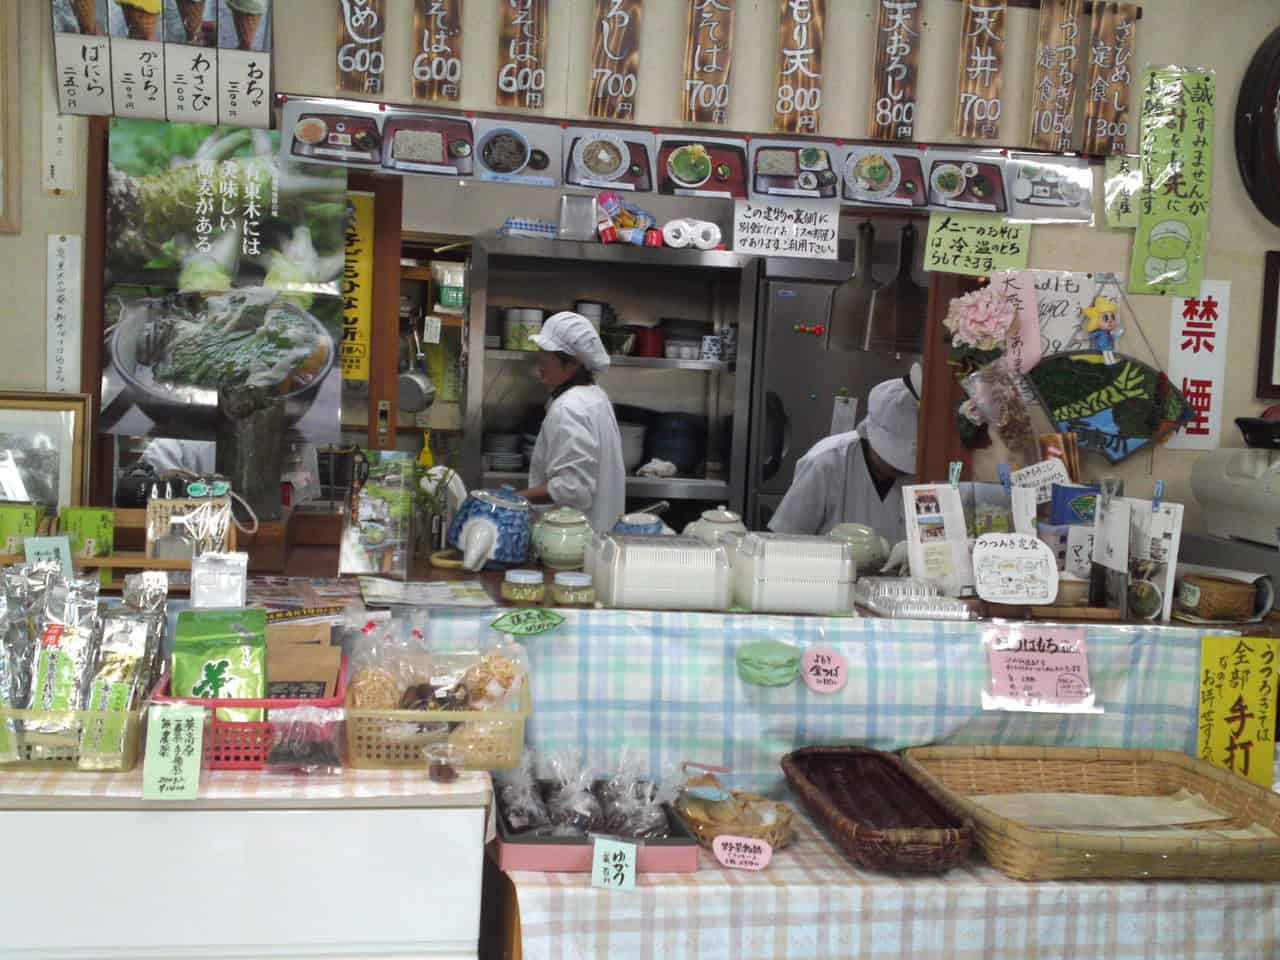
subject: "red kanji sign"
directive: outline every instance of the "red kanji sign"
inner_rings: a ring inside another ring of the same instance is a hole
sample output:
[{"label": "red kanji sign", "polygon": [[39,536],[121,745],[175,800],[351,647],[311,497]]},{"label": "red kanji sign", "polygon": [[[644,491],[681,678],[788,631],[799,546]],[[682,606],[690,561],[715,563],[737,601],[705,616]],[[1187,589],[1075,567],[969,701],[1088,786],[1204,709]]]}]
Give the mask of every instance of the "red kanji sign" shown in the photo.
[{"label": "red kanji sign", "polygon": [[1183,320],[1181,350],[1199,353],[1203,349],[1211,354],[1215,349],[1214,341],[1217,333],[1218,303],[1211,295],[1203,298],[1186,298],[1183,302],[1182,316]]}]

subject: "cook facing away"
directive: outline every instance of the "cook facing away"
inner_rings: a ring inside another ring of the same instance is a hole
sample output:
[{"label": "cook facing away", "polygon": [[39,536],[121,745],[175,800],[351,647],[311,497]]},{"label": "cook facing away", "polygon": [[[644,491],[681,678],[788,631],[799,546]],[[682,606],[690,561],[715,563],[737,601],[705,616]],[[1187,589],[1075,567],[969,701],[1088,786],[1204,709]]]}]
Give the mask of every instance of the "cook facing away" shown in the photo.
[{"label": "cook facing away", "polygon": [[595,382],[595,375],[609,366],[610,360],[596,331],[585,317],[569,311],[553,314],[533,340],[540,350],[537,359],[539,380],[551,390],[548,409],[531,457],[529,488],[521,492],[533,502],[571,506],[585,513],[596,531],[610,531],[625,507],[625,474],[620,433],[608,395]]},{"label": "cook facing away", "polygon": [[797,463],[794,481],[768,526],[775,532],[824,536],[839,524],[849,522],[866,523],[894,544],[905,537],[901,483],[914,475],[919,413],[919,380],[915,368],[910,376],[881,383],[870,391],[867,416],[855,430],[829,437],[814,445]]}]

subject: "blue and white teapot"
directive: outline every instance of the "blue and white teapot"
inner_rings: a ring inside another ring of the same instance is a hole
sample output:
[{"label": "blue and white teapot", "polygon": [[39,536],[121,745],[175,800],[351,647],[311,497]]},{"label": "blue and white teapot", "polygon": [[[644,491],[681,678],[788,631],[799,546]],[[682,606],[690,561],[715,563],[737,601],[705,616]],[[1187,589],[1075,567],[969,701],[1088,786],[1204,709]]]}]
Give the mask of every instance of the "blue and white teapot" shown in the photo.
[{"label": "blue and white teapot", "polygon": [[448,543],[463,553],[463,568],[479,572],[486,564],[503,565],[523,564],[528,558],[531,536],[531,507],[529,501],[510,488],[473,491],[463,503],[454,518],[448,533]]}]

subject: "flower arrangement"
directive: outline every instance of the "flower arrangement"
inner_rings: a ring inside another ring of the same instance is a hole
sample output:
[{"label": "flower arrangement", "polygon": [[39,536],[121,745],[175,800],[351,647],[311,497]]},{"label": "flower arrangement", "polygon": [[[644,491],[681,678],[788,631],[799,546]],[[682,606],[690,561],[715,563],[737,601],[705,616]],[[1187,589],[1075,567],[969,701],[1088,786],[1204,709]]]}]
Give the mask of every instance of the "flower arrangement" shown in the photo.
[{"label": "flower arrangement", "polygon": [[950,363],[958,368],[957,377],[966,376],[995,361],[1004,353],[1007,336],[1016,318],[1016,309],[992,284],[952,300],[944,322],[951,351]]}]

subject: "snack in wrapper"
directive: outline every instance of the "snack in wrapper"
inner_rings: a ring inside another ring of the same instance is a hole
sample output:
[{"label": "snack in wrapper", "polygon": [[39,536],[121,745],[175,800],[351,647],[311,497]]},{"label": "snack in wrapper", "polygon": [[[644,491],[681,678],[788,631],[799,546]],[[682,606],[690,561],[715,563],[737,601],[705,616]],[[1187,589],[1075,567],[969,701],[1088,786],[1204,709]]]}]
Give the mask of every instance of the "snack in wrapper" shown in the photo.
[{"label": "snack in wrapper", "polygon": [[551,831],[550,815],[544,802],[534,774],[532,756],[526,752],[518,769],[497,774],[497,795],[499,808],[510,833],[540,835]]},{"label": "snack in wrapper", "polygon": [[663,788],[645,779],[644,759],[638,751],[626,746],[621,755],[618,770],[612,777],[598,785],[597,789],[604,815],[606,832],[617,836],[639,840],[661,839],[670,836],[670,824],[663,804],[673,800],[677,789],[674,785]]},{"label": "snack in wrapper", "polygon": [[555,786],[548,802],[548,810],[554,830],[552,836],[577,837],[600,831],[605,823],[600,803],[591,791],[592,777],[577,758],[566,752],[552,756],[550,762]]},{"label": "snack in wrapper", "polygon": [[528,661],[523,647],[513,641],[497,644],[485,650],[477,662],[466,671],[463,681],[469,693],[471,709],[518,709],[521,690],[528,673]]},{"label": "snack in wrapper", "polygon": [[24,726],[27,734],[63,735],[75,732],[77,722],[73,713],[83,709],[96,657],[100,626],[97,614],[98,581],[69,579],[50,574],[45,590],[44,611],[40,619],[40,630],[31,683],[29,703],[31,710],[48,712],[58,715],[27,720]]},{"label": "snack in wrapper", "polygon": [[147,653],[142,676],[141,691],[148,694],[158,683],[164,667],[164,661],[161,652],[168,625],[166,606],[168,591],[168,579],[164,572],[149,571],[125,576],[122,596],[124,608],[144,614],[149,626]]},{"label": "snack in wrapper", "polygon": [[90,685],[86,711],[97,716],[87,716],[82,730],[78,766],[85,770],[117,770],[126,768],[126,753],[130,711],[135,708],[141,694],[144,677],[149,671],[147,659],[151,626],[147,614],[122,608],[107,611],[103,618],[102,640],[96,672]]},{"label": "snack in wrapper", "polygon": [[[175,697],[206,699],[263,699],[267,689],[265,633],[267,613],[260,609],[235,610],[186,610],[179,614],[173,657],[171,695]],[[260,722],[265,718],[262,708],[217,708],[216,719],[233,722]]]},{"label": "snack in wrapper", "polygon": [[266,760],[266,768],[279,772],[293,772],[310,774],[339,772],[342,765],[341,754],[343,708],[327,708],[310,706],[271,710],[272,748]]}]

